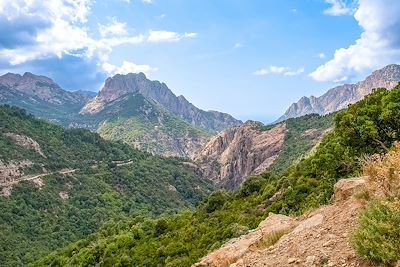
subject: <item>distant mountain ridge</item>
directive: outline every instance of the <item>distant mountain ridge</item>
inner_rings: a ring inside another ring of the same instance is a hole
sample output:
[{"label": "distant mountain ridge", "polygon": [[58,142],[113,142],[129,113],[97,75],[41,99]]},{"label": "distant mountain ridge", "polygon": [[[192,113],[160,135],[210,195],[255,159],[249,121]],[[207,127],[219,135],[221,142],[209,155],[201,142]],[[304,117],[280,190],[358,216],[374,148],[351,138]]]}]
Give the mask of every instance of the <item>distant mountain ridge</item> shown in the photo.
[{"label": "distant mountain ridge", "polygon": [[335,87],[327,91],[326,93],[319,97],[302,97],[297,103],[293,103],[287,110],[284,115],[279,118],[277,122],[283,121],[290,118],[303,116],[309,114],[316,113],[322,115],[332,113],[345,108],[349,105],[361,100],[367,95],[372,92],[373,89],[381,87],[389,89],[393,89],[400,81],[400,65],[392,64],[375,71],[364,80],[354,84],[347,84]]},{"label": "distant mountain ridge", "polygon": [[168,88],[166,84],[158,81],[152,81],[146,78],[145,74],[141,73],[131,73],[126,75],[122,75],[118,74],[107,79],[103,87],[95,98],[88,102],[81,110],[80,114],[95,114],[102,110],[106,104],[126,94],[133,93],[139,93],[146,97],[154,100],[160,105],[180,118],[193,125],[204,129],[211,132],[217,132],[227,128],[241,124],[241,121],[235,119],[228,114],[215,111],[204,111],[196,107],[192,104],[183,96],[177,96]]},{"label": "distant mountain ridge", "polygon": [[85,128],[99,133],[105,138],[111,140],[120,140],[142,150],[155,154],[167,156],[174,156],[189,157],[206,142],[212,134],[242,123],[227,114],[214,111],[204,111],[194,106],[182,96],[176,97],[170,89],[163,83],[148,80],[143,73],[136,74],[118,75],[107,79],[103,87],[98,94],[92,92],[78,91],[66,91],[48,77],[35,75],[28,72],[23,75],[8,73],[0,77],[0,104],[6,104],[20,107],[39,117],[62,125],[69,128]]},{"label": "distant mountain ridge", "polygon": [[[26,94],[30,96],[36,97],[51,104],[58,105],[86,103],[91,97],[88,93],[79,91],[72,92],[64,90],[57,84],[51,79],[47,77],[35,75],[29,72],[26,72],[22,75],[12,73],[8,73],[0,77],[0,86],[4,89],[6,88],[11,91],[18,92]],[[3,99],[5,91],[1,89],[0,94],[0,99]]]}]

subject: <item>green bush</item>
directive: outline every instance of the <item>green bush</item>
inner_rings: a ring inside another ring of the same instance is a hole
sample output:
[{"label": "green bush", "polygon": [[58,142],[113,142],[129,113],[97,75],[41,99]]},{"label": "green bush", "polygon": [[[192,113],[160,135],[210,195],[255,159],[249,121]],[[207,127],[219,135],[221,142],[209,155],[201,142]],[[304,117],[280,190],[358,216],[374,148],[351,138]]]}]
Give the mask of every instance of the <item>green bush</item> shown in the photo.
[{"label": "green bush", "polygon": [[359,223],[354,232],[352,238],[352,244],[358,254],[372,261],[386,264],[395,263],[400,260],[400,203],[393,203],[381,201],[375,201],[368,205],[366,209],[360,215]]}]

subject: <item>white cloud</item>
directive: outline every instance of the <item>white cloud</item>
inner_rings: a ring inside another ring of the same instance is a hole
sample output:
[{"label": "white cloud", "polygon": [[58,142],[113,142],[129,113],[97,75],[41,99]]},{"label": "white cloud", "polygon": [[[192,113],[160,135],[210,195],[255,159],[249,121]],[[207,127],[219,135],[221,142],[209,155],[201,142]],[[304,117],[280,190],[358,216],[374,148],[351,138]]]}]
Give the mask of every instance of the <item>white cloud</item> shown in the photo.
[{"label": "white cloud", "polygon": [[105,63],[102,65],[102,69],[110,75],[119,74],[137,73],[142,72],[146,74],[147,75],[150,73],[158,70],[158,68],[154,68],[148,65],[138,65],[132,62],[127,61],[123,61],[123,64],[119,67],[116,66],[109,63]]},{"label": "white cloud", "polygon": [[154,2],[151,0],[142,0],[142,2],[147,4],[151,4]]},{"label": "white cloud", "polygon": [[253,75],[262,76],[272,74],[280,74],[286,76],[294,76],[299,75],[304,72],[304,68],[295,69],[289,68],[291,67],[274,66],[270,66],[267,68],[262,68],[254,72],[253,71]]},{"label": "white cloud", "polygon": [[322,59],[326,58],[326,55],[325,54],[321,52],[321,53],[318,54],[318,56],[321,60]]},{"label": "white cloud", "polygon": [[333,59],[318,67],[315,71],[309,75],[317,81],[345,81],[353,77],[375,69],[380,68],[388,64],[395,63],[400,61],[400,16],[398,15],[400,11],[400,1],[390,0],[359,0],[359,5],[354,16],[358,23],[363,28],[363,32],[358,40],[353,44],[346,48],[340,48],[335,51]]},{"label": "white cloud", "polygon": [[325,10],[324,9],[324,14],[330,15],[333,16],[352,15],[354,12],[355,11],[353,2],[349,3],[347,3],[343,0],[325,0],[326,3],[331,5],[331,7]]},{"label": "white cloud", "polygon": [[[11,65],[19,65],[29,61],[48,58],[56,56],[61,59],[65,55],[71,55],[85,59],[94,60],[100,69],[111,68],[108,62],[110,55],[115,47],[123,45],[131,45],[148,42],[175,42],[196,37],[196,33],[181,33],[166,31],[151,31],[147,34],[129,35],[126,23],[119,21],[115,18],[111,18],[109,24],[99,26],[99,32],[102,38],[93,38],[87,26],[88,17],[94,0],[54,0],[50,1],[36,0],[0,0],[0,25],[0,60],[6,61]],[[125,61],[118,71],[139,69],[145,71],[155,70],[153,68],[146,68],[146,65],[136,65]]]},{"label": "white cloud", "polygon": [[147,41],[152,43],[165,42],[175,42],[179,41],[183,39],[191,39],[196,37],[198,35],[195,33],[187,33],[181,34],[176,32],[168,31],[163,31],[165,30],[158,31],[150,30],[148,36]]},{"label": "white cloud", "polygon": [[67,1],[59,0],[48,1],[36,0],[3,0],[0,4],[0,16],[5,17],[10,25],[18,23],[29,18],[31,19],[31,24],[46,25],[31,38],[33,43],[27,46],[17,45],[11,48],[6,48],[0,49],[0,55],[14,65],[38,58],[41,58],[50,55],[56,55],[60,58],[63,53],[70,53],[88,47],[91,42],[85,29],[79,26],[87,21],[87,16],[90,10],[91,2],[88,0]]},{"label": "white cloud", "polygon": [[119,22],[115,17],[111,17],[113,18],[110,18],[110,23],[106,25],[99,24],[99,32],[102,37],[104,37],[108,35],[127,35],[128,33],[126,27],[126,23]]},{"label": "white cloud", "polygon": [[284,72],[286,73],[282,73],[286,76],[294,76],[299,75],[303,73],[304,73],[304,68],[298,68],[300,69]]}]

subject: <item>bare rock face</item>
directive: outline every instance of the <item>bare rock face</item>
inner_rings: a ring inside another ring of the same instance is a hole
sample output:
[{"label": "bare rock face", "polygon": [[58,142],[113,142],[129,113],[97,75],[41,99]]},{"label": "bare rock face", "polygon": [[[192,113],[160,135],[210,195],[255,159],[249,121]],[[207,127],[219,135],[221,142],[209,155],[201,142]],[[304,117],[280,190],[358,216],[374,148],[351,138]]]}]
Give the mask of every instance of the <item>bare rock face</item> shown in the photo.
[{"label": "bare rock face", "polygon": [[44,76],[40,76],[27,72],[22,75],[12,73],[8,73],[0,77],[0,99],[7,98],[7,90],[16,91],[24,94],[30,96],[36,97],[42,100],[55,105],[72,104],[82,103],[88,100],[90,96],[78,93],[79,92],[71,92],[61,89],[59,85],[49,78]]},{"label": "bare rock face", "polygon": [[359,178],[357,179],[344,179],[340,180],[336,183],[334,187],[334,191],[335,201],[338,202],[345,201],[363,190],[367,190],[366,183],[366,178]]},{"label": "bare rock face", "polygon": [[122,75],[118,74],[106,80],[104,85],[97,96],[86,104],[81,110],[81,114],[95,114],[101,111],[106,104],[127,94],[133,94],[140,93],[145,97],[153,100],[167,110],[178,116],[180,118],[191,124],[210,131],[211,132],[216,132],[234,126],[241,124],[241,121],[235,119],[228,114],[212,111],[207,112],[199,109],[189,102],[182,96],[175,96],[165,83],[161,83],[157,81],[149,81],[143,73],[136,74],[131,73],[126,75]]},{"label": "bare rock face", "polygon": [[37,142],[31,138],[27,136],[14,133],[4,133],[4,135],[10,138],[16,142],[19,145],[27,149],[31,149],[38,153],[41,156],[45,158],[47,158],[41,149],[40,145]]},{"label": "bare rock face", "polygon": [[[357,189],[365,185],[365,178],[352,179],[340,180],[335,187],[335,199],[341,199],[333,204],[325,206],[299,217],[288,217],[281,215],[270,214],[256,229],[238,238],[231,240],[221,247],[203,258],[200,262],[193,265],[193,267],[226,267],[301,266],[313,267],[322,266],[373,266],[373,264],[358,257],[350,243],[351,234],[357,222],[359,212],[366,203],[359,200],[355,196]],[[278,241],[274,244],[267,243],[267,247],[259,245],[261,240],[265,239],[277,232],[281,233]]]},{"label": "bare rock face", "polygon": [[257,245],[261,240],[265,233],[280,232],[290,232],[298,223],[294,219],[287,216],[276,214],[270,214],[256,229],[238,238],[231,240],[219,249],[211,253],[200,261],[200,262],[193,265],[193,267],[227,267],[236,262],[247,254],[257,249]]},{"label": "bare rock face", "polygon": [[361,81],[356,84],[346,84],[331,89],[321,96],[316,98],[315,96],[301,98],[297,103],[293,103],[288,109],[283,116],[282,115],[277,121],[283,121],[290,118],[303,116],[309,114],[316,113],[322,115],[328,114],[346,108],[348,105],[359,101],[372,92],[373,89],[382,87],[390,90],[397,86],[400,81],[400,65],[393,64],[387,66],[382,69],[375,71],[363,81]]},{"label": "bare rock face", "polygon": [[262,124],[252,121],[248,121],[242,125],[231,128],[219,134],[213,138],[200,150],[195,155],[193,159],[200,167],[203,176],[214,181],[218,184],[226,188],[231,189],[237,188],[243,181],[246,176],[259,173],[266,170],[274,161],[277,157],[282,147],[285,137],[286,127],[285,123],[279,124],[270,130],[266,131],[261,130]]}]

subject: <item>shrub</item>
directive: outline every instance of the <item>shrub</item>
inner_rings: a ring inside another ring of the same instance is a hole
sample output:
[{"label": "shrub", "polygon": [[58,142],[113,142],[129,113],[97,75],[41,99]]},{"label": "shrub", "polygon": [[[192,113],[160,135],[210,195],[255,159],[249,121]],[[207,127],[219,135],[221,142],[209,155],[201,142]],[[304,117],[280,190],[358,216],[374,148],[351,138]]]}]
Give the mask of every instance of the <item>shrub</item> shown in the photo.
[{"label": "shrub", "polygon": [[257,244],[257,247],[261,249],[270,247],[271,246],[278,242],[281,237],[286,234],[287,234],[287,231],[281,230],[279,231],[274,231],[267,234],[263,236]]},{"label": "shrub", "polygon": [[352,236],[352,244],[359,255],[370,260],[375,262],[389,264],[394,263],[400,260],[400,203],[396,202],[374,201],[366,207],[366,208],[360,215],[359,222]]},{"label": "shrub", "polygon": [[207,213],[211,213],[218,209],[220,209],[230,197],[228,193],[224,191],[220,190],[220,191],[213,192],[206,200],[205,206],[204,208]]},{"label": "shrub", "polygon": [[396,143],[393,150],[389,152],[384,156],[380,155],[376,155],[372,156],[370,160],[365,164],[364,169],[364,175],[368,176],[368,180],[369,188],[375,192],[379,196],[388,198],[395,199],[400,197],[400,143]]},{"label": "shrub", "polygon": [[246,197],[251,195],[254,193],[259,192],[259,191],[265,183],[267,181],[261,176],[249,176],[241,186],[238,193],[240,197]]}]

